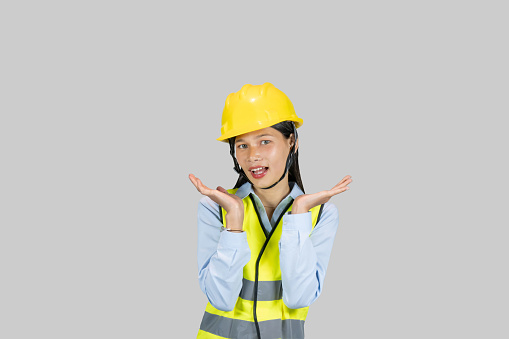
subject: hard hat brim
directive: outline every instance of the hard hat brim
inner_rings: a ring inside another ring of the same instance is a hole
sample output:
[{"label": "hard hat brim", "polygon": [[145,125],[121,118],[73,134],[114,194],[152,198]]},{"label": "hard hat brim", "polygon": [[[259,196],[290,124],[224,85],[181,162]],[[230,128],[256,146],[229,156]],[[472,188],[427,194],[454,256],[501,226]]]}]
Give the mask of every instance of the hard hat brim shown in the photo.
[{"label": "hard hat brim", "polygon": [[292,121],[295,123],[295,127],[298,128],[303,125],[303,120],[297,117],[296,117],[292,119],[287,119],[279,121],[271,121],[263,123],[260,123],[257,127],[259,128],[248,128],[235,130],[231,130],[217,138],[216,140],[224,142],[228,142],[228,139],[247,133],[262,129],[273,126],[274,125],[281,122],[286,121]]}]

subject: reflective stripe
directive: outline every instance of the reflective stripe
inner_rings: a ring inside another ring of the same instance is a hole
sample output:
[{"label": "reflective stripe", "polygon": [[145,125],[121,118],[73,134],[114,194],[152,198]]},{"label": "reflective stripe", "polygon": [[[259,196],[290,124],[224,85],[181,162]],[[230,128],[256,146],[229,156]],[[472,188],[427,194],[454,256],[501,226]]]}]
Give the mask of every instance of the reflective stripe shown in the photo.
[{"label": "reflective stripe", "polygon": [[282,339],[294,339],[292,338],[300,339],[304,338],[304,325],[305,321],[294,319],[287,319],[282,321],[283,329],[282,327],[283,334]]},{"label": "reflective stripe", "polygon": [[[206,312],[205,313],[200,326],[200,330],[208,332],[221,337],[228,338],[257,339],[257,334],[254,322],[245,321],[241,320],[224,317]],[[263,321],[258,322],[260,329],[262,339],[276,339],[280,338],[285,339],[304,339],[304,321],[301,320],[289,319],[284,320],[278,319]]]},{"label": "reflective stripe", "polygon": [[[282,283],[281,279],[276,281],[258,281],[258,290],[257,301],[267,301],[278,300],[282,299]],[[254,301],[255,290],[254,289],[255,282],[243,278],[243,282],[242,289],[240,293],[240,297],[245,300]]]}]

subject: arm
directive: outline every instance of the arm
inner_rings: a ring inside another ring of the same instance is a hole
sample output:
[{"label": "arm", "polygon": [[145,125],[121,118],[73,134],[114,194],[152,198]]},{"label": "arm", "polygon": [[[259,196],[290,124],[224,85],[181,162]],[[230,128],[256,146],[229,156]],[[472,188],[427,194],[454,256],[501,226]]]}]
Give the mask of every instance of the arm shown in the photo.
[{"label": "arm", "polygon": [[283,294],[283,302],[291,309],[306,307],[312,304],[321,293],[326,272],[333,244],[339,221],[337,207],[330,203],[326,203],[320,220],[312,231],[311,212],[296,214],[288,214],[283,217],[283,223],[282,234],[279,245],[280,253],[280,264],[282,276]]},{"label": "arm", "polygon": [[222,232],[220,230],[222,226],[220,214],[219,205],[207,197],[203,197],[200,201],[198,209],[198,259],[199,281],[200,288],[206,295],[211,304],[217,309],[225,311],[232,311],[242,288],[243,267],[250,261],[250,253],[245,232],[239,233],[230,232],[226,231]]}]

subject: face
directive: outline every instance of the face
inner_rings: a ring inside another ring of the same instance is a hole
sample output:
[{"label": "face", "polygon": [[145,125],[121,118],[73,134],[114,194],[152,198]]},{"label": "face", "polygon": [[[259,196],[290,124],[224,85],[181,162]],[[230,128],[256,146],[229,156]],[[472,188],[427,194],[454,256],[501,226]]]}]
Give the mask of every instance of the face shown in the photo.
[{"label": "face", "polygon": [[286,139],[282,133],[271,127],[240,135],[236,137],[235,146],[236,157],[239,164],[255,187],[268,187],[280,179],[284,172],[287,158],[293,144],[293,136]]}]

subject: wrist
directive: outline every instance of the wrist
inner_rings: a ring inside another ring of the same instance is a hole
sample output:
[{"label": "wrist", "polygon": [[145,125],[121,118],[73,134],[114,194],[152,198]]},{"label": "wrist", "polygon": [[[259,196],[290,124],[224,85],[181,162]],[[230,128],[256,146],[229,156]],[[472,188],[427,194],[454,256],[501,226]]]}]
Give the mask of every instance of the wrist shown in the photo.
[{"label": "wrist", "polygon": [[236,233],[240,233],[244,232],[244,230],[230,229],[225,229],[229,232]]},{"label": "wrist", "polygon": [[228,231],[238,232],[242,232],[243,230],[243,215],[233,214],[234,213],[229,213],[225,215],[226,227]]},{"label": "wrist", "polygon": [[244,230],[232,229],[228,228],[224,226],[221,227],[221,232],[226,231],[233,233],[241,233],[245,232]]},{"label": "wrist", "polygon": [[303,207],[305,206],[297,205],[293,205],[292,207],[291,214],[300,214],[309,212],[309,208]]}]

